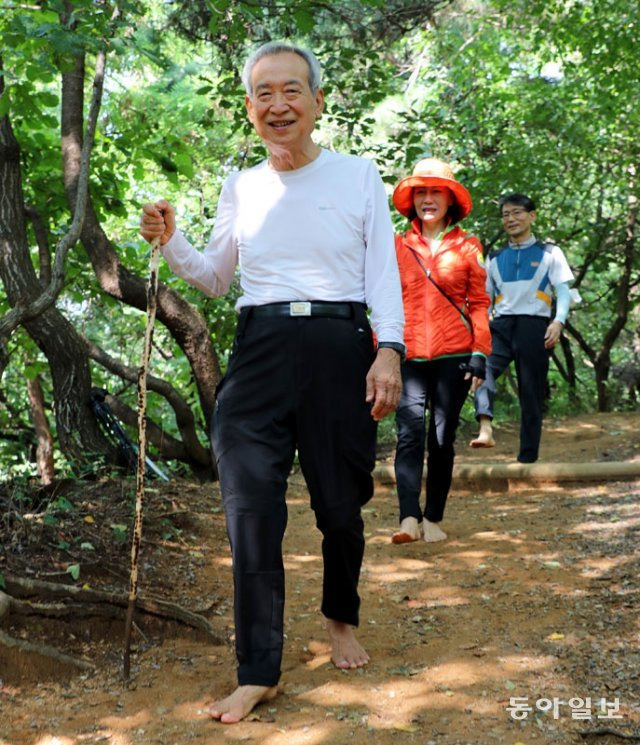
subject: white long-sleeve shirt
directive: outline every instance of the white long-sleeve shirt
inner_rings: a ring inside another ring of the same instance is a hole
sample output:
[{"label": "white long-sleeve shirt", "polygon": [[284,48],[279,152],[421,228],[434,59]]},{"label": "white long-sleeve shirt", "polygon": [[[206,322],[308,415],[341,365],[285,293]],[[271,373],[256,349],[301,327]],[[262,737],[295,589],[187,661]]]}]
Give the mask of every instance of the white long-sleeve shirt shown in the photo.
[{"label": "white long-sleeve shirt", "polygon": [[227,293],[238,263],[242,293],[235,307],[301,300],[364,302],[371,310],[371,323],[379,341],[402,343],[404,318],[398,269],[395,255],[393,230],[385,190],[377,169],[371,161],[355,156],[337,154],[324,149],[316,159],[304,167],[290,171],[274,171],[266,161],[250,169],[232,174],[223,185],[211,237],[204,251],[197,251],[178,230],[162,248],[162,253],[175,273],[210,296]]},{"label": "white long-sleeve shirt", "polygon": [[513,315],[537,315],[550,318],[552,299],[550,294],[553,287],[562,297],[562,302],[558,302],[558,311],[555,319],[564,323],[569,309],[568,284],[574,279],[573,274],[561,249],[556,245],[539,241],[532,234],[529,239],[519,244],[510,243],[501,249],[491,253],[487,263],[487,276],[486,289],[494,304],[494,317]]}]

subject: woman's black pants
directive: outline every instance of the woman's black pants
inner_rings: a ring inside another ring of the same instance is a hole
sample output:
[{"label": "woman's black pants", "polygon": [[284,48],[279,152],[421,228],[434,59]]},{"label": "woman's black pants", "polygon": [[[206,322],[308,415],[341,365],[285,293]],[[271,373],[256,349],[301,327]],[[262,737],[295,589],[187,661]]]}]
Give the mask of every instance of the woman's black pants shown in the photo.
[{"label": "woman's black pants", "polygon": [[[465,373],[459,366],[469,360],[469,355],[442,358],[421,362],[409,360],[402,364],[403,393],[396,412],[397,442],[395,461],[396,480],[401,520],[413,516],[422,522],[423,516],[431,522],[438,522],[442,520],[451,483],[454,459],[454,443],[461,410],[472,381],[464,379]],[[429,419],[426,438],[427,444],[426,507],[423,513],[420,505],[420,499],[425,449],[425,413],[429,409]]]},{"label": "woman's black pants", "polygon": [[360,507],[373,496],[372,470],[375,463],[376,426],[366,402],[366,375],[374,359],[372,336],[363,305],[353,303],[351,318],[303,317],[262,317],[245,308],[241,312],[228,371],[219,387],[212,427],[212,442],[216,456],[232,554],[235,599],[234,612],[239,685],[250,684],[272,686],[279,681],[283,644],[284,576],[282,542],[287,522],[286,488],[296,449],[322,539],[324,574],[321,611],[327,618],[358,626],[360,602],[357,589],[364,548],[364,531]]}]

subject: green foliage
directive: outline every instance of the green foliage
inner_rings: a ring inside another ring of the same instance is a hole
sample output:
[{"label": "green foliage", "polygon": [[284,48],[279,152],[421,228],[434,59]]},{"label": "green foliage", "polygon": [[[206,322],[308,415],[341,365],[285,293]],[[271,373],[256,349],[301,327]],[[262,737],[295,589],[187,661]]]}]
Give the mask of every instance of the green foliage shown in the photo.
[{"label": "green foliage", "polygon": [[[468,0],[423,2],[352,0],[336,3],[299,0],[260,3],[223,0],[162,3],[157,0],[120,4],[121,14],[114,20],[111,4],[77,0],[69,12],[60,2],[45,3],[39,11],[15,5],[0,16],[0,45],[6,89],[0,99],[0,116],[8,114],[20,146],[25,202],[38,208],[52,248],[71,220],[61,170],[61,71],[69,69],[78,50],[87,50],[86,96],[97,49],[108,42],[109,52],[104,101],[92,159],[91,195],[100,220],[126,269],[141,277],[147,274],[148,248],[136,234],[140,205],[163,196],[176,205],[180,225],[195,245],[204,246],[212,229],[220,186],[231,171],[254,164],[265,155],[247,120],[239,71],[249,49],[268,39],[290,38],[312,47],[323,65],[327,105],[317,136],[325,146],[374,158],[390,188],[424,155],[451,160],[474,199],[474,210],[464,224],[490,247],[502,240],[495,200],[504,191],[525,191],[540,204],[536,233],[562,245],[577,276],[583,301],[570,316],[582,343],[571,342],[577,373],[571,387],[554,366],[550,375],[552,413],[596,406],[594,364],[620,306],[620,272],[630,239],[637,242],[637,229],[628,219],[638,192],[640,110],[635,103],[639,86],[638,2],[605,0]],[[57,306],[79,330],[122,363],[136,367],[140,356],[144,315],[104,295],[80,245],[68,255],[65,286]],[[43,356],[21,330],[10,339],[11,361],[3,376],[0,417],[0,477],[34,474],[34,440],[24,379],[40,375],[55,439],[51,381]],[[239,287],[236,282],[228,298],[211,299],[174,277],[163,262],[159,279],[184,295],[206,319],[223,368],[231,345]],[[156,327],[153,373],[173,383],[197,414],[203,444],[208,441],[192,371],[174,340],[161,326]],[[613,339],[610,355],[613,366],[638,364],[633,331],[638,321],[639,265],[636,248],[630,281],[628,329]],[[135,407],[135,386],[93,364],[93,381]],[[149,394],[150,415],[168,434],[178,434],[172,411],[159,396]],[[503,390],[506,413],[517,412],[509,386]],[[35,233],[28,227],[34,266],[40,266]],[[381,424],[381,436],[393,436],[392,425]],[[405,220],[394,214],[398,230],[406,228]],[[0,293],[0,315],[9,309]]]},{"label": "green foliage", "polygon": [[128,539],[128,533],[127,526],[118,524],[113,524],[110,526],[113,531],[114,539],[117,543],[125,543]]}]

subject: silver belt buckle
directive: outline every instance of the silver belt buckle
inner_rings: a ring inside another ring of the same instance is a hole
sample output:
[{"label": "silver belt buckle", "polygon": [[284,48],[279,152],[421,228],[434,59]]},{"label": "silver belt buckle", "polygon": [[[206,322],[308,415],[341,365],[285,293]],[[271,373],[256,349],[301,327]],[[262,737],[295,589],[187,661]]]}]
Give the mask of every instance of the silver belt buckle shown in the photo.
[{"label": "silver belt buckle", "polygon": [[311,302],[305,301],[300,301],[296,302],[290,302],[289,306],[290,310],[290,316],[311,316]]}]

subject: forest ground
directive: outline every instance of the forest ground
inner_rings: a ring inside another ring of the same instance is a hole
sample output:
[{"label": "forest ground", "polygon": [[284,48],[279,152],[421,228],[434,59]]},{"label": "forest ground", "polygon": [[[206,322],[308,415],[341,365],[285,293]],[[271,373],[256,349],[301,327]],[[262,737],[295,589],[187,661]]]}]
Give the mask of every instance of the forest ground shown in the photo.
[{"label": "forest ground", "polygon": [[[366,669],[344,672],[332,668],[318,610],[321,581],[320,541],[300,474],[293,474],[288,496],[289,520],[284,549],[287,574],[286,640],[279,697],[257,708],[249,720],[230,726],[211,721],[204,713],[207,702],[232,690],[235,678],[230,560],[218,487],[185,481],[149,482],[141,557],[140,595],[161,597],[207,616],[220,639],[216,643],[181,625],[139,616],[134,632],[131,682],[121,682],[123,622],[92,617],[61,621],[10,614],[0,627],[14,637],[47,643],[96,665],[96,671],[79,673],[36,656],[0,650],[0,745],[188,745],[212,745],[241,742],[265,745],[447,745],[615,743],[640,741],[640,626],[638,610],[640,510],[639,481],[534,485],[472,493],[455,483],[443,525],[450,538],[444,543],[395,546],[389,542],[397,521],[394,489],[380,484],[365,510],[367,546],[361,582],[362,620],[359,635],[373,659]],[[122,526],[130,525],[134,482],[114,479],[63,485],[54,519],[44,520],[35,497],[8,486],[0,488],[3,551],[0,574],[24,576],[99,588],[127,595],[130,545],[122,537]],[[640,414],[609,414],[546,421],[541,456],[542,462],[640,460]],[[512,461],[518,432],[511,425],[497,430],[498,447],[491,451],[471,451],[466,445],[473,431],[464,426],[458,436],[458,462]],[[506,708],[515,696],[532,709],[518,722]],[[591,718],[579,718],[577,699],[591,698]],[[80,575],[75,584],[66,568],[79,563]]]}]

